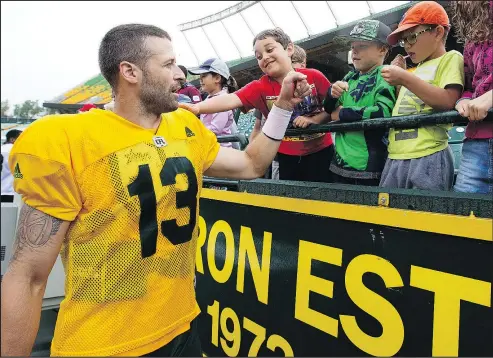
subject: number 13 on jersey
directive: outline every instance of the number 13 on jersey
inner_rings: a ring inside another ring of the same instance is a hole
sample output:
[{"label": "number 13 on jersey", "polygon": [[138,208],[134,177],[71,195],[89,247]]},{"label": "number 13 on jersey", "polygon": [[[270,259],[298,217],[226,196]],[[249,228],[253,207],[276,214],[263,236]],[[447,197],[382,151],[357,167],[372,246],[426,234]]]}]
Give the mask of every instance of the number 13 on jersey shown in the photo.
[{"label": "number 13 on jersey", "polygon": [[[176,193],[176,209],[189,208],[190,212],[189,224],[182,226],[178,226],[177,219],[165,220],[160,223],[161,233],[174,245],[182,244],[191,240],[196,223],[197,200],[198,187],[197,178],[192,164],[188,158],[184,157],[171,157],[166,159],[159,175],[161,186],[176,185],[176,177],[180,174],[185,174],[188,181],[188,186],[187,190]],[[141,213],[139,221],[139,228],[142,258],[150,257],[155,254],[158,234],[157,209],[157,205],[156,194],[149,165],[143,164],[139,166],[137,176],[133,182],[129,184],[127,188],[130,196],[138,196],[140,205]]]}]

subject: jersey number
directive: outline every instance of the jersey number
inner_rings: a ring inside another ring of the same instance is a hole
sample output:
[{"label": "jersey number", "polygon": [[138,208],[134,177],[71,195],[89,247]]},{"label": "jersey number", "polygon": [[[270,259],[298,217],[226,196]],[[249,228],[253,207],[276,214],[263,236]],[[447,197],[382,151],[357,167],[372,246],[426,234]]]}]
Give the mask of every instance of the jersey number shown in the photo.
[{"label": "jersey number", "polygon": [[[178,226],[176,219],[161,221],[161,233],[174,245],[185,243],[191,240],[193,231],[196,223],[197,195],[198,191],[197,178],[192,163],[186,157],[171,157],[166,160],[160,173],[161,184],[164,186],[176,184],[176,176],[179,174],[186,174],[188,181],[188,186],[187,191],[176,192],[176,209],[190,208],[190,219],[188,224],[183,226]],[[138,196],[140,204],[141,214],[139,221],[139,227],[142,257],[145,258],[154,255],[156,250],[158,232],[157,215],[157,203],[150,170],[149,164],[139,165],[138,175],[135,180],[127,186],[130,196]]]}]

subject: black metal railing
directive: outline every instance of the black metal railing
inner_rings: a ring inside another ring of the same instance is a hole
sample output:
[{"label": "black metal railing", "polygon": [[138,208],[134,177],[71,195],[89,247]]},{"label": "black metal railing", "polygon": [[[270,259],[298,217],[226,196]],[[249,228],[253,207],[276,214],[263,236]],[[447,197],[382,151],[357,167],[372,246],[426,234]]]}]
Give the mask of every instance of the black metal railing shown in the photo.
[{"label": "black metal railing", "polygon": [[239,180],[226,179],[216,178],[204,176],[203,179],[203,183],[202,187],[205,188],[221,190],[236,191],[238,191],[239,184]]},{"label": "black metal railing", "polygon": [[[298,136],[304,134],[308,134],[334,132],[342,132],[397,128],[402,129],[410,129],[428,125],[445,124],[464,125],[468,123],[468,119],[460,116],[458,112],[454,110],[452,111],[440,112],[422,115],[412,115],[396,117],[380,118],[348,123],[343,123],[336,121],[330,123],[318,125],[314,124],[306,128],[291,128],[286,130],[286,136]],[[218,143],[231,142],[239,142],[244,148],[248,143],[248,138],[243,134],[239,133],[234,135],[218,136]],[[493,109],[489,109],[487,117],[483,121],[493,121]]]},{"label": "black metal railing", "polygon": [[[331,123],[318,125],[311,125],[310,127],[302,129],[298,128],[294,128],[286,130],[286,136],[297,136],[303,134],[307,134],[333,132],[340,132],[357,131],[377,129],[388,129],[392,128],[407,129],[417,128],[422,126],[440,124],[454,124],[459,125],[468,123],[468,119],[461,116],[456,110],[451,111],[440,112],[422,115],[411,115],[395,117],[381,118],[348,123],[341,123],[337,121]],[[493,110],[489,109],[487,117],[483,120],[488,121],[493,121]]]},{"label": "black metal railing", "polygon": [[217,139],[219,143],[237,142],[241,143],[240,144],[241,149],[243,149],[248,145],[249,141],[245,134],[241,133],[239,133],[232,135],[228,135],[218,136]]}]

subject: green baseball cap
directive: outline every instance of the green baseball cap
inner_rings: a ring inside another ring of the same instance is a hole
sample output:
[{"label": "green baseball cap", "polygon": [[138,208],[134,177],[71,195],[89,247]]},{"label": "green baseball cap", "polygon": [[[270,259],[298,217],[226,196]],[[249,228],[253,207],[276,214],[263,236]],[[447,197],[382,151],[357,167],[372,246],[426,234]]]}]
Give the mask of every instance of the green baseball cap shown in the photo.
[{"label": "green baseball cap", "polygon": [[377,20],[360,20],[354,27],[351,31],[349,35],[345,36],[339,36],[334,39],[335,42],[346,44],[348,47],[352,41],[366,41],[379,42],[385,45],[390,46],[387,41],[387,37],[391,34],[391,30],[388,26],[381,22]]}]

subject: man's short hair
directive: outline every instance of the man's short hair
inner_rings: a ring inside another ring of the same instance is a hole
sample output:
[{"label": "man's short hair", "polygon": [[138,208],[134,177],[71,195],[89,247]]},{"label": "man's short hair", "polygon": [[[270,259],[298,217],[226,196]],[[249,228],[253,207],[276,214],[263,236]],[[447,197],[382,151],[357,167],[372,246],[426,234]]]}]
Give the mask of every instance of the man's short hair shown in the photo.
[{"label": "man's short hair", "polygon": [[171,38],[167,32],[153,25],[135,24],[125,24],[114,27],[106,33],[101,42],[99,49],[99,65],[102,74],[115,92],[118,79],[119,69],[120,62],[127,61],[140,67],[144,68],[148,60],[152,55],[145,45],[145,40],[149,37],[157,37],[167,39],[171,41]]},{"label": "man's short hair", "polygon": [[181,69],[185,76],[185,79],[188,75],[188,71],[186,67],[182,65],[178,65],[179,68]]},{"label": "man's short hair", "polygon": [[292,58],[292,63],[306,63],[307,57],[305,50],[301,47],[297,45],[294,45],[294,50],[291,60]]},{"label": "man's short hair", "polygon": [[261,40],[263,40],[271,36],[274,40],[282,45],[284,49],[286,49],[288,45],[292,42],[290,38],[281,28],[278,27],[274,29],[268,29],[263,31],[256,35],[253,41],[253,46],[255,46],[256,41]]},{"label": "man's short hair", "polygon": [[17,139],[21,134],[22,132],[21,130],[13,129],[8,132],[7,131],[6,137],[6,141],[8,142],[13,139]]}]

